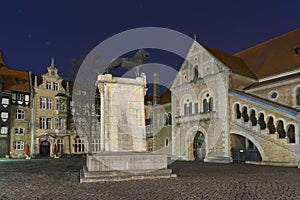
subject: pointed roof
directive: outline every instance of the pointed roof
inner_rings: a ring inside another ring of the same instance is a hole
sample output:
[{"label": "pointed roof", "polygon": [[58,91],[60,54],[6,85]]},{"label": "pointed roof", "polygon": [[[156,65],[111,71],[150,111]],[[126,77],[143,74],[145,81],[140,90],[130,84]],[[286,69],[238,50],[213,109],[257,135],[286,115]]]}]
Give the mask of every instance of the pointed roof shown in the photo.
[{"label": "pointed roof", "polygon": [[[250,48],[237,53],[234,55],[242,59],[258,78],[262,78],[270,76],[279,74],[285,72],[300,69],[300,28],[293,31],[270,40],[262,43]],[[298,55],[296,52],[298,47],[299,49]]]},{"label": "pointed roof", "polygon": [[222,62],[228,67],[232,70],[232,72],[242,75],[244,75],[252,78],[256,78],[255,74],[253,73],[241,58],[225,53],[221,51],[208,46],[204,44],[201,44],[202,46],[217,58]]},{"label": "pointed roof", "polygon": [[1,69],[0,67],[0,76],[2,77],[4,84],[4,91],[10,91],[14,90],[23,91],[30,91],[30,83],[29,72],[20,70],[10,69],[6,67],[2,67]]}]

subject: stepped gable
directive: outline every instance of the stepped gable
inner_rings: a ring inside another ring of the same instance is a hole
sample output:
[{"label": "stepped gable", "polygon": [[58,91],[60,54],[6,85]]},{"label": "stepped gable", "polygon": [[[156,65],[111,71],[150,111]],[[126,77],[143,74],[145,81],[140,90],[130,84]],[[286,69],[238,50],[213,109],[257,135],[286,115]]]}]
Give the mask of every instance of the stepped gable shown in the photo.
[{"label": "stepped gable", "polygon": [[250,69],[254,73],[257,78],[262,78],[294,70],[300,69],[300,29],[296,29],[296,30],[262,43],[250,48],[237,53],[234,56],[241,58]]}]

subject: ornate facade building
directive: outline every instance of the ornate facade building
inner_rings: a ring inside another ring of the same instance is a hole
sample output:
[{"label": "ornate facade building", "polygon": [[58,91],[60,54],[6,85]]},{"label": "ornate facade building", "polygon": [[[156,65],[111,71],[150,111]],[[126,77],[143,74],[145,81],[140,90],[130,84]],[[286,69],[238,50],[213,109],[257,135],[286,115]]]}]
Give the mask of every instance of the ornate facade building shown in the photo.
[{"label": "ornate facade building", "polygon": [[[300,81],[299,77],[300,71],[300,31],[299,29],[235,54],[231,55],[194,41],[187,56],[180,69],[171,87],[172,131],[169,139],[172,150],[172,157],[186,160],[203,159],[208,162],[257,162],[261,164],[288,165],[295,166],[299,165],[300,155],[300,117],[299,113],[300,99]],[[164,149],[160,143],[166,136],[159,137],[160,133],[155,133],[154,142],[155,150]]]},{"label": "ornate facade building", "polygon": [[31,133],[32,137],[31,146],[31,156],[54,156],[54,154],[60,155],[67,154],[71,154],[72,150],[71,142],[74,131],[74,127],[72,125],[72,119],[70,113],[70,100],[71,94],[68,80],[64,81],[58,74],[58,70],[54,64],[54,59],[52,58],[51,64],[47,69],[47,73],[41,76],[33,76],[33,90],[34,92],[32,106],[32,124]]}]

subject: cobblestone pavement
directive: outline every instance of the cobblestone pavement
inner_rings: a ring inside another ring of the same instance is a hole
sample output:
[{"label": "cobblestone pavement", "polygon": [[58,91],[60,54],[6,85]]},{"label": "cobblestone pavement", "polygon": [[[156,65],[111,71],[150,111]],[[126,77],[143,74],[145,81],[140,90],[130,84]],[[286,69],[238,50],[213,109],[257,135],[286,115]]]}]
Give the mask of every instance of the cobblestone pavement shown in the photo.
[{"label": "cobblestone pavement", "polygon": [[177,161],[170,166],[179,178],[166,179],[146,180],[115,182],[95,183],[79,183],[79,171],[85,163],[84,159],[80,158],[74,158],[70,159],[64,158],[62,159],[6,160],[0,160],[0,199],[106,199],[209,199],[300,199],[300,169],[285,167],[278,167],[247,165],[227,164],[213,164],[197,162],[181,162]]}]

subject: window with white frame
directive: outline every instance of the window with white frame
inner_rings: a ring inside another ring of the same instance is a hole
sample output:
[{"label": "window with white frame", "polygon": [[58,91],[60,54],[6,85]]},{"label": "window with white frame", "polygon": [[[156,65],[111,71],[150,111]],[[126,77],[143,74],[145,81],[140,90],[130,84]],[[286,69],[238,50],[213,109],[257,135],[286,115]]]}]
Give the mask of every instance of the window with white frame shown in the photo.
[{"label": "window with white frame", "polygon": [[93,146],[93,152],[100,152],[101,148],[100,150],[100,139],[93,139],[92,148]]},{"label": "window with white frame", "polygon": [[52,129],[52,118],[46,118],[46,129]]},{"label": "window with white frame", "polygon": [[52,110],[52,99],[47,99],[47,108],[48,110]]},{"label": "window with white frame", "polygon": [[74,150],[76,153],[84,152],[84,140],[80,139],[75,139]]},{"label": "window with white frame", "polygon": [[15,128],[15,135],[23,135],[24,133],[24,128]]},{"label": "window with white frame", "polygon": [[63,100],[61,101],[60,110],[65,110],[65,101]]},{"label": "window with white frame", "polygon": [[2,98],[2,102],[1,102],[3,107],[6,108],[9,104],[9,98]]},{"label": "window with white frame", "polygon": [[63,153],[64,140],[62,139],[58,139],[57,142],[58,151],[59,153]]},{"label": "window with white frame", "polygon": [[56,110],[60,110],[60,103],[59,99],[56,99]]},{"label": "window with white frame", "polygon": [[15,150],[24,150],[24,142],[22,141],[15,141],[14,146]]},{"label": "window with white frame", "polygon": [[24,94],[17,94],[17,101],[23,102],[24,100]]},{"label": "window with white frame", "polygon": [[58,91],[58,83],[56,82],[54,82],[53,89],[56,91]]},{"label": "window with white frame", "polygon": [[41,117],[40,120],[40,129],[52,129],[52,118]]},{"label": "window with white frame", "polygon": [[25,102],[29,102],[29,95],[25,95]]},{"label": "window with white frame", "polygon": [[46,109],[46,98],[45,97],[41,97],[40,100],[40,108],[42,109]]},{"label": "window with white frame", "polygon": [[7,134],[8,132],[8,128],[6,127],[1,127],[1,132],[0,133],[3,134]]},{"label": "window with white frame", "polygon": [[65,130],[66,129],[66,125],[64,124],[66,124],[66,120],[63,118],[61,118],[60,121],[60,129]]},{"label": "window with white frame", "polygon": [[17,109],[16,111],[16,115],[15,116],[17,120],[24,120],[25,116],[25,111],[21,109]]},{"label": "window with white frame", "polygon": [[1,119],[4,123],[5,122],[8,120],[8,112],[1,112]]},{"label": "window with white frame", "polygon": [[40,129],[46,129],[46,118],[45,117],[41,117],[40,120]]},{"label": "window with white frame", "polygon": [[52,86],[52,83],[48,81],[46,83],[46,88],[47,90],[51,90]]}]

